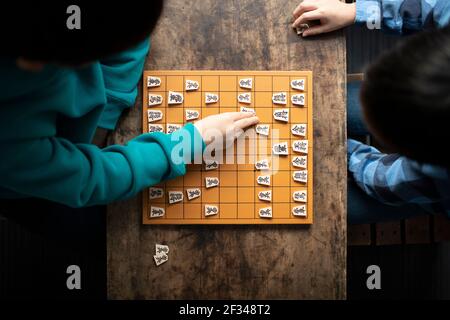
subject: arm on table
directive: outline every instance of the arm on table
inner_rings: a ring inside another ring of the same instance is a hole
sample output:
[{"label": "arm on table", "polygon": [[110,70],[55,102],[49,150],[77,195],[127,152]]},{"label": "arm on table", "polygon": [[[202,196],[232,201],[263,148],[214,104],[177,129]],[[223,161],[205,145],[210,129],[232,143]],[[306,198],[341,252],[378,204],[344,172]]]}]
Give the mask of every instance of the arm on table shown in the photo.
[{"label": "arm on table", "polygon": [[[172,162],[171,153],[178,141],[173,141],[172,136],[160,133],[153,133],[140,135],[123,146],[115,145],[102,149],[90,144],[75,144],[63,138],[51,137],[44,137],[25,140],[4,142],[1,146],[2,152],[11,155],[3,160],[0,165],[1,186],[23,195],[47,199],[74,207],[103,204],[131,197],[146,187],[156,184],[163,180],[186,174],[185,162],[177,163]],[[191,159],[202,152],[205,146],[199,133],[192,124],[188,124],[180,131],[190,138]]]},{"label": "arm on table", "polygon": [[423,29],[428,26],[432,26],[441,28],[447,25],[450,20],[450,2],[445,0],[357,0],[356,3],[347,4],[337,0],[305,0],[298,5],[293,14],[295,20],[293,26],[294,27],[313,21],[320,21],[320,24],[309,28],[303,32],[303,36],[310,36],[333,31],[345,27],[354,23],[361,25],[366,25],[370,28],[380,28],[387,32],[399,34],[415,32]]}]

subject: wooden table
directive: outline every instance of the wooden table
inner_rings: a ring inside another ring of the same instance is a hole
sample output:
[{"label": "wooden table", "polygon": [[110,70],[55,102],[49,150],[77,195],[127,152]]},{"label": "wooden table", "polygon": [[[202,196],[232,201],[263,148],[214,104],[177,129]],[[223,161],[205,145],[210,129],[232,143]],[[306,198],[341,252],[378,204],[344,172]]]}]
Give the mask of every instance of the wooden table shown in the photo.
[{"label": "wooden table", "polygon": [[[308,40],[300,39],[290,27],[291,14],[299,0],[207,0],[197,1],[169,0],[158,26],[153,35],[151,54],[146,64],[146,69],[312,70],[314,74],[314,182],[315,190],[314,209],[315,219],[313,226],[256,225],[252,226],[144,226],[141,222],[141,196],[124,202],[109,206],[107,218],[108,276],[108,297],[114,299],[344,299],[346,295],[346,155],[345,95],[346,67],[345,39],[341,31]],[[110,142],[123,143],[141,132],[140,110],[142,98],[138,97],[136,107],[123,117]],[[154,244],[163,242],[170,246],[169,262],[157,268],[153,262]]]}]

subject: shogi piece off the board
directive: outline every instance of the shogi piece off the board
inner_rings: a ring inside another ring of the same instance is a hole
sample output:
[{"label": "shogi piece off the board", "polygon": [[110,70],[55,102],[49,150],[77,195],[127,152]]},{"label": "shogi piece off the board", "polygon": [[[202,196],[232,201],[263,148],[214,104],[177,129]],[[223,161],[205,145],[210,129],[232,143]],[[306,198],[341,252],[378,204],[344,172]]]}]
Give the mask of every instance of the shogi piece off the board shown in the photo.
[{"label": "shogi piece off the board", "polygon": [[[172,134],[188,123],[193,123],[208,116],[225,112],[255,112],[261,122],[246,133],[247,141],[240,146],[238,142],[230,148],[236,152],[231,157],[233,163],[226,162],[228,155],[224,151],[223,158],[209,155],[201,163],[187,164],[185,175],[150,187],[143,192],[143,224],[312,224],[314,215],[313,162],[313,84],[312,73],[308,71],[214,71],[150,70],[144,72],[142,124],[143,132],[157,134]],[[168,254],[161,252],[154,263],[163,263]]]}]

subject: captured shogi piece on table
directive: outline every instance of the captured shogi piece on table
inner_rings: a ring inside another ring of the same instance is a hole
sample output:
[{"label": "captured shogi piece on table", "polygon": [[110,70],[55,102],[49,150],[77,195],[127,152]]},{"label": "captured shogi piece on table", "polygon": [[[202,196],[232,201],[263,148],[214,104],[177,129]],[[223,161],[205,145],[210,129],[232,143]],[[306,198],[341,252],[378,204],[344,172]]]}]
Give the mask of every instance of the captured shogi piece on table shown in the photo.
[{"label": "captured shogi piece on table", "polygon": [[[312,72],[308,71],[155,71],[144,71],[143,82],[143,131],[169,134],[178,130],[187,123],[197,121],[210,115],[234,111],[255,112],[260,120],[259,124],[247,130],[240,139],[219,158],[204,158],[201,163],[187,164],[187,175],[151,187],[143,192],[143,224],[313,224],[313,133]],[[227,154],[232,149],[231,156]]]}]

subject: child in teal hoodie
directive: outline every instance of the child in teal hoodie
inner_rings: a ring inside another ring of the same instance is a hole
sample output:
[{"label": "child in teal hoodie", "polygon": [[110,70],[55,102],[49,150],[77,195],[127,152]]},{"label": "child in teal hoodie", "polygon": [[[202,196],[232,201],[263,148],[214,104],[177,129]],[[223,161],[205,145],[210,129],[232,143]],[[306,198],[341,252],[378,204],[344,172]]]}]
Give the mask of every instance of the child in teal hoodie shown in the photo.
[{"label": "child in teal hoodie", "polygon": [[[0,198],[38,197],[76,207],[107,203],[131,197],[143,189],[164,180],[186,174],[185,164],[171,160],[171,151],[177,143],[169,135],[161,133],[143,134],[123,145],[114,145],[101,149],[91,143],[97,127],[113,130],[123,110],[133,105],[137,94],[137,85],[142,74],[144,61],[149,49],[148,36],[160,15],[162,1],[152,1],[150,5],[143,3],[141,10],[131,10],[129,19],[115,20],[117,16],[127,16],[126,8],[112,4],[103,10],[87,4],[81,6],[81,30],[69,30],[60,21],[68,16],[63,8],[55,4],[44,9],[36,6],[33,12],[25,16],[32,29],[22,30],[17,22],[14,37],[19,37],[21,30],[26,38],[12,44],[12,50],[0,58]],[[181,129],[191,140],[191,159],[202,152],[205,146],[202,136],[207,129],[220,123],[224,130],[237,124],[242,127],[256,123],[257,117],[233,114],[203,119],[196,125],[189,124]],[[111,41],[107,41],[99,37],[106,30]]]}]

